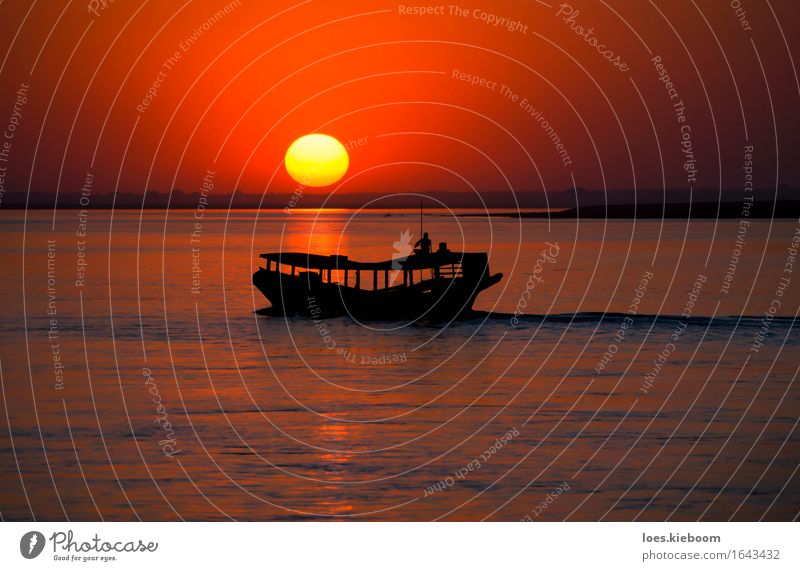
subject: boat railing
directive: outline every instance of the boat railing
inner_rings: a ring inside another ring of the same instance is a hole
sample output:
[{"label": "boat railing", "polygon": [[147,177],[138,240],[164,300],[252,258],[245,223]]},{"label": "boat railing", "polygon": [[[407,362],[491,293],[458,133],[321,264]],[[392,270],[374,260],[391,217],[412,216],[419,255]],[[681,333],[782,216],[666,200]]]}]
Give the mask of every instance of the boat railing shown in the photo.
[{"label": "boat railing", "polygon": [[426,282],[433,283],[438,280],[450,280],[463,277],[463,270],[460,262],[447,263],[440,266],[431,265],[430,267],[399,269],[392,268],[385,264],[368,264],[374,267],[367,269],[362,269],[357,266],[355,270],[345,266],[343,270],[331,266],[315,268],[308,268],[289,263],[283,263],[278,259],[274,259],[265,256],[267,266],[262,269],[268,272],[274,272],[307,279],[316,283],[326,283],[343,287],[369,291],[387,290],[402,287],[407,287]]}]

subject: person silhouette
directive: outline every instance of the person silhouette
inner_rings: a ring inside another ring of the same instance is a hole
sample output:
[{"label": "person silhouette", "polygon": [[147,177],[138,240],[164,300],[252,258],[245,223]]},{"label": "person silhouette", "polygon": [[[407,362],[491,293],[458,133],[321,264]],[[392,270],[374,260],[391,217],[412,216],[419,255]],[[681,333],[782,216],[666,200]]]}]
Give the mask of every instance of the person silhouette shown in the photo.
[{"label": "person silhouette", "polygon": [[428,232],[424,232],[422,237],[415,244],[415,249],[418,247],[417,253],[424,254],[430,254],[431,250],[431,241],[428,236]]}]

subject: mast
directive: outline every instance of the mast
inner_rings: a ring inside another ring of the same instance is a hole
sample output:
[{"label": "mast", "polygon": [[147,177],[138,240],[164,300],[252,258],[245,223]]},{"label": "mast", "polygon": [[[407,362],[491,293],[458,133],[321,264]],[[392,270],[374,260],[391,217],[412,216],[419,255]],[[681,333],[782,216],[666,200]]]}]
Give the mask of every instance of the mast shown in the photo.
[{"label": "mast", "polygon": [[423,235],[423,206],[422,199],[420,199],[420,233],[419,235],[421,239]]}]

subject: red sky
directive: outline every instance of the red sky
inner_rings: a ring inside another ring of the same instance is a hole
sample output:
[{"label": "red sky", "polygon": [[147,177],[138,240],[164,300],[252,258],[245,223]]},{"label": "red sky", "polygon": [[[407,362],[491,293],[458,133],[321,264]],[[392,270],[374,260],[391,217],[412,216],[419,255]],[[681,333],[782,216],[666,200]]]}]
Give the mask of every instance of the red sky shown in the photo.
[{"label": "red sky", "polygon": [[[91,14],[84,3],[6,1],[0,7],[4,27],[0,126],[19,120],[6,155],[4,187],[7,191],[77,192],[90,171],[97,191],[199,190],[208,170],[214,170],[216,189],[291,194],[295,185],[282,169],[283,152],[297,136],[316,131],[363,143],[350,150],[351,166],[339,192],[459,190],[560,190],[575,185],[596,189],[722,187],[741,197],[744,146],[752,145],[755,186],[800,185],[798,141],[800,89],[792,59],[799,59],[800,5],[794,0],[741,0],[747,30],[728,0],[711,2],[630,0],[601,2],[483,1],[457,5],[428,3],[287,1],[215,1],[127,3],[118,0]],[[659,55],[678,95],[672,100],[651,58]],[[686,174],[681,143],[689,140],[697,176]],[[438,8],[430,15],[408,14],[420,5]],[[680,123],[672,104],[685,103],[685,123]],[[482,86],[454,76],[462,72],[483,81]],[[16,92],[27,83],[26,102],[18,103]],[[155,95],[145,108],[142,101],[152,86]],[[506,17],[512,29],[492,23]],[[542,115],[533,117],[524,100]]]}]

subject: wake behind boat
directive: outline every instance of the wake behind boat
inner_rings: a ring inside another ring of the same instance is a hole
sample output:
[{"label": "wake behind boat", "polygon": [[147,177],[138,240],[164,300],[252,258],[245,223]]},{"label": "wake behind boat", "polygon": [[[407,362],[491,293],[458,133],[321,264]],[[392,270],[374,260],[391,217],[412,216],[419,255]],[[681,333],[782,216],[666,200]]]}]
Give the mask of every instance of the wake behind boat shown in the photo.
[{"label": "wake behind boat", "polygon": [[490,274],[487,253],[450,252],[442,242],[437,251],[416,250],[409,257],[378,262],[358,262],[341,255],[321,255],[308,253],[284,252],[260,254],[267,263],[253,274],[253,283],[271,303],[270,313],[276,315],[298,315],[315,318],[348,315],[360,320],[416,321],[420,319],[452,320],[469,314],[478,293],[501,281],[502,273]]}]

